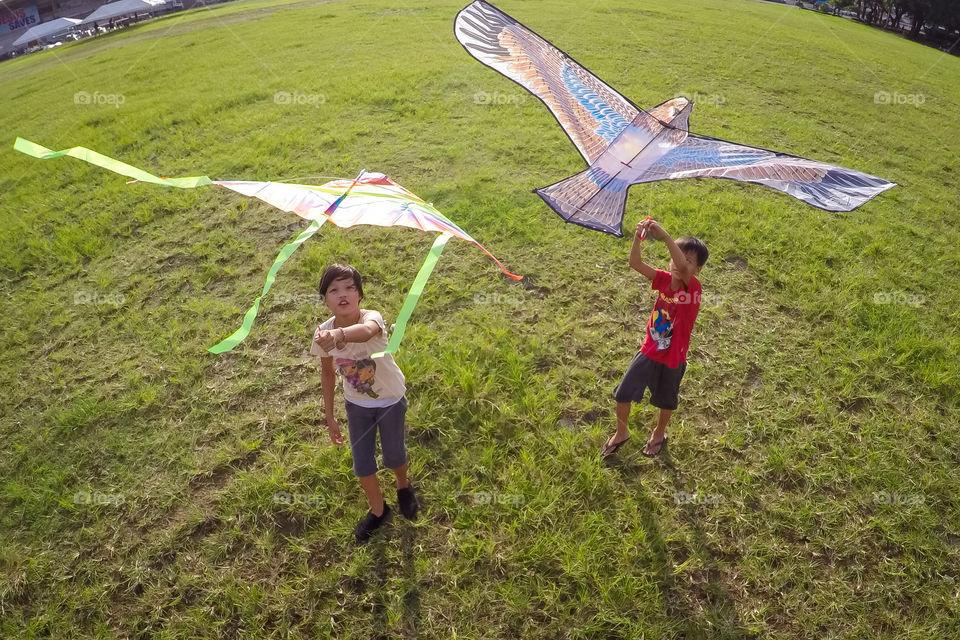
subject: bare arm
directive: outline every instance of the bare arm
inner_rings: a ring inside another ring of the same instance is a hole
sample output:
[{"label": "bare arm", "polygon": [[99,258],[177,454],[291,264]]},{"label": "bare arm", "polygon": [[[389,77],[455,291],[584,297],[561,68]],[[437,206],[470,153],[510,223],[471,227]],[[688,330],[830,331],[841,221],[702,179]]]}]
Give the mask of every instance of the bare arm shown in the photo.
[{"label": "bare arm", "polygon": [[361,324],[357,324],[341,329],[337,329],[338,333],[343,332],[339,337],[346,342],[360,343],[365,342],[375,337],[381,333],[380,325],[374,320],[369,320]]},{"label": "bare arm", "polygon": [[680,273],[680,277],[683,283],[684,287],[688,287],[692,273],[692,269],[689,261],[671,237],[664,230],[665,237],[664,241],[667,245],[670,251],[671,256],[675,265],[677,265]]},{"label": "bare arm", "polygon": [[335,387],[336,381],[336,374],[332,357],[321,357],[321,383],[326,423],[332,441],[336,444],[343,444],[343,438],[339,429],[339,425],[334,414]]},{"label": "bare arm", "polygon": [[637,227],[631,248],[629,263],[630,267],[637,271],[647,278],[652,281],[656,274],[656,269],[644,262],[642,258],[642,242],[640,238],[641,233],[644,227],[642,221]]},{"label": "bare arm", "polygon": [[341,348],[346,342],[361,343],[367,341],[381,333],[381,329],[378,323],[372,319],[364,323],[360,323],[347,327],[328,330],[320,330],[315,340],[320,347],[326,351],[329,351],[335,348]]},{"label": "bare arm", "polygon": [[657,238],[663,241],[667,246],[674,264],[678,270],[684,287],[688,287],[693,273],[693,268],[688,259],[669,234],[654,220],[640,222],[642,224],[647,223],[649,226],[648,232]]}]

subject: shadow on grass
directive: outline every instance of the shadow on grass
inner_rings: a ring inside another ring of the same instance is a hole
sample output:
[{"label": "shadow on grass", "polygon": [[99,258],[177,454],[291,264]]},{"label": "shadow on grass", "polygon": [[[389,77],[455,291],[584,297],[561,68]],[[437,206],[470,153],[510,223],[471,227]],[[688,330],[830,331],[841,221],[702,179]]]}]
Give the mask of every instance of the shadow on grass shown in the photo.
[{"label": "shadow on grass", "polygon": [[[719,639],[726,638],[756,638],[757,634],[744,627],[738,616],[735,601],[723,583],[716,557],[700,524],[695,504],[683,504],[677,518],[693,533],[688,556],[703,559],[703,568],[695,571],[694,586],[678,584],[674,569],[688,558],[675,559],[664,540],[657,515],[659,504],[658,497],[643,490],[637,473],[648,473],[659,465],[672,481],[675,493],[692,491],[670,456],[669,450],[666,446],[653,464],[637,465],[615,461],[610,466],[619,472],[626,486],[635,486],[639,504],[638,513],[655,559],[657,578],[663,598],[665,616],[684,625],[683,637]],[[690,606],[693,602],[701,604],[703,613]]]},{"label": "shadow on grass", "polygon": [[[402,553],[403,596],[402,600],[401,637],[405,640],[413,640],[419,637],[419,622],[421,615],[421,608],[419,588],[414,551],[415,547],[416,529],[406,524],[394,523],[391,527],[400,527],[399,540]],[[397,535],[393,528],[385,535],[378,535],[370,542],[373,559],[368,584],[372,586],[373,599],[371,633],[371,639],[384,640],[395,637],[388,629],[388,601],[387,584],[389,564],[387,557],[387,549]]]}]

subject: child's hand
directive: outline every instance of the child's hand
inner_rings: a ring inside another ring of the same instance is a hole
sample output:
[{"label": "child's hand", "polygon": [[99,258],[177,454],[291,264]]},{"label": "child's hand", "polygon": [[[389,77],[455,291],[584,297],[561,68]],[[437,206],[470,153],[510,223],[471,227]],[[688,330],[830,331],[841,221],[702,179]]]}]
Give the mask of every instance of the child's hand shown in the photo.
[{"label": "child's hand", "polygon": [[344,439],[339,427],[338,421],[335,419],[327,421],[327,429],[332,442],[337,445],[341,445],[344,443]]},{"label": "child's hand", "polygon": [[640,240],[643,240],[648,230],[649,224],[652,220],[652,218],[648,217],[639,221],[636,227],[635,233],[635,237]]},{"label": "child's hand", "polygon": [[315,335],[314,341],[325,351],[328,353],[335,348],[338,335],[336,330],[322,330],[318,329]]},{"label": "child's hand", "polygon": [[637,233],[641,235],[647,235],[660,240],[664,240],[668,235],[666,231],[654,220],[652,218],[648,218],[639,222],[637,228]]}]

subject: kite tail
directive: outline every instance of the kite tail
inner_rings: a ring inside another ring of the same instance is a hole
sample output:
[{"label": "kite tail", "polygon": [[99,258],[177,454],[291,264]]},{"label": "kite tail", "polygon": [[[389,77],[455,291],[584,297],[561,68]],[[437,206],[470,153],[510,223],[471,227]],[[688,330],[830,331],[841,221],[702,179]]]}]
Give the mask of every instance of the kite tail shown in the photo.
[{"label": "kite tail", "polygon": [[[618,236],[622,236],[622,220],[625,209],[628,185],[621,180],[602,180],[603,175],[588,169],[563,180],[534,191],[565,221]],[[594,178],[601,179],[600,183],[595,182]]]},{"label": "kite tail", "polygon": [[393,354],[397,353],[409,320],[422,294],[428,280],[446,244],[453,235],[444,233],[437,237],[417,275],[403,303],[387,346],[385,350],[371,355],[372,358],[380,358],[387,354]]},{"label": "kite tail", "polygon": [[77,146],[59,151],[54,151],[25,139],[17,137],[13,149],[39,159],[50,159],[65,156],[73,157],[91,164],[142,182],[148,182],[165,186],[181,188],[191,188],[213,184],[210,178],[206,176],[200,176],[180,178],[170,178],[158,177],[145,171],[81,146]]},{"label": "kite tail", "polygon": [[470,240],[498,265],[502,272],[508,277],[515,280],[522,280],[524,276],[514,274],[508,271],[502,263],[497,258],[478,242],[470,237]]}]

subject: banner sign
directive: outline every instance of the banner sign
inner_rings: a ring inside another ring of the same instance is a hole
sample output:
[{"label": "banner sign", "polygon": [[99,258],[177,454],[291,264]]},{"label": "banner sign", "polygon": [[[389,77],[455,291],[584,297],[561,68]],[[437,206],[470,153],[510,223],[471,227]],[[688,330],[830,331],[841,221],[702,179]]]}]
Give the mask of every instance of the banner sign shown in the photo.
[{"label": "banner sign", "polygon": [[36,5],[15,9],[7,9],[2,13],[0,13],[0,34],[20,31],[36,25],[40,23],[39,15]]}]

